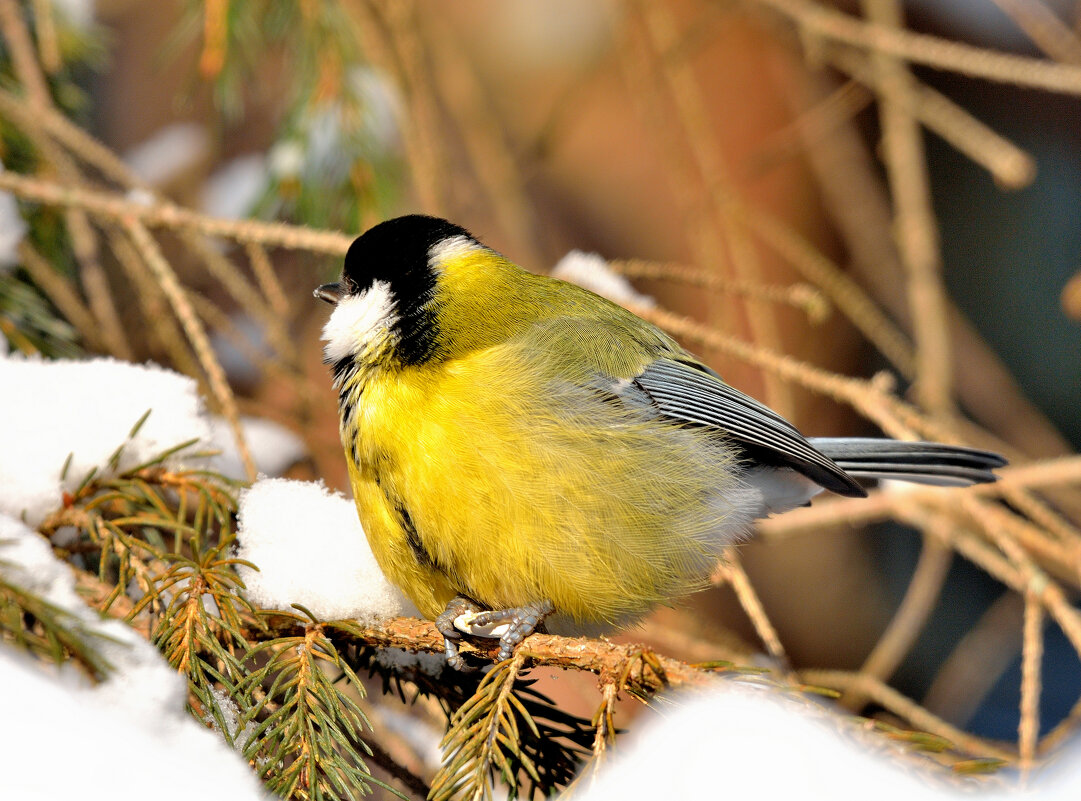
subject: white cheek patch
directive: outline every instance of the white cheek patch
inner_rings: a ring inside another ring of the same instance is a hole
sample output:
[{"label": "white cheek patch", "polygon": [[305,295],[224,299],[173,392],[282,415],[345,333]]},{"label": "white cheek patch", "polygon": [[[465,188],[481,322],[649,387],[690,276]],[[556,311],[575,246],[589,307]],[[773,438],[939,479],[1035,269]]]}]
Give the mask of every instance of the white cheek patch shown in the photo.
[{"label": "white cheek patch", "polygon": [[398,319],[395,310],[395,304],[389,283],[376,280],[369,289],[361,294],[345,297],[338,303],[323,329],[324,353],[327,363],[333,363],[348,357],[359,357],[374,344],[386,339],[388,331]]}]

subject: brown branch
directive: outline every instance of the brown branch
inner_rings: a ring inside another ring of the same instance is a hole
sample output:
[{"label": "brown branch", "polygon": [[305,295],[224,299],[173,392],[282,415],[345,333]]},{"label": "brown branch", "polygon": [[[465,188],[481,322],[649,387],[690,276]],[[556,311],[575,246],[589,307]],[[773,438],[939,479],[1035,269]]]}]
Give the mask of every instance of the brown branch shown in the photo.
[{"label": "brown branch", "polygon": [[[902,269],[890,236],[890,211],[878,172],[861,138],[851,126],[839,126],[830,137],[808,144],[805,155],[819,182],[825,202],[849,253],[851,272],[886,312],[903,324],[909,323]],[[950,337],[956,351],[954,383],[963,405],[977,420],[1029,456],[1059,456],[1073,451],[1069,444],[1034,404],[1028,400],[1000,358],[985,344],[968,321],[952,306],[950,313]],[[827,92],[822,79],[793,65],[785,74],[804,78],[784,83],[794,106],[801,111]]]},{"label": "brown branch", "polygon": [[1017,760],[1017,753],[1005,745],[969,734],[932,714],[888,685],[863,674],[834,670],[804,670],[801,674],[805,681],[814,685],[858,692],[870,698],[876,703],[905,719],[924,731],[941,736],[971,753],[988,755],[1012,762]]},{"label": "brown branch", "polygon": [[1021,628],[1024,602],[1017,593],[1006,591],[990,604],[975,624],[960,639],[947,657],[921,701],[924,707],[933,713],[959,726],[967,724],[973,715],[1012,663],[1021,646]]},{"label": "brown branch", "polygon": [[[885,89],[879,103],[879,116],[882,129],[882,146],[894,208],[894,234],[907,275],[906,287],[916,346],[916,371],[915,392],[923,407],[937,414],[949,414],[952,409],[952,346],[947,320],[947,303],[943,281],[938,229],[931,203],[930,183],[920,127],[908,109],[915,105],[914,81],[906,65],[893,56],[876,51],[871,54],[871,62],[879,84]],[[900,0],[863,0],[862,6],[871,21],[897,31],[904,30]]]},{"label": "brown branch", "polygon": [[235,397],[220,362],[211,345],[205,329],[193,310],[176,274],[165,258],[150,232],[138,221],[130,220],[125,223],[126,232],[159,284],[182,327],[207,377],[210,388],[233,432],[241,461],[250,482],[256,479],[256,469],[239,418]]},{"label": "brown branch", "polygon": [[30,33],[24,22],[20,5],[14,0],[0,0],[0,31],[7,46],[18,81],[25,88],[30,103],[37,109],[46,108],[51,105],[51,94],[44,73],[40,67]]},{"label": "brown branch", "polygon": [[725,292],[789,306],[801,311],[814,323],[824,322],[830,316],[831,306],[829,301],[817,287],[809,283],[777,284],[736,280],[688,265],[639,259],[614,259],[608,261],[608,266],[614,271],[630,278],[663,280],[703,287],[720,292]]},{"label": "brown branch", "polygon": [[[666,122],[670,127],[674,121],[681,134],[682,144],[693,167],[695,178],[710,208],[708,219],[713,229],[713,236],[721,242],[733,271],[742,282],[760,280],[763,273],[759,256],[752,240],[732,214],[727,198],[739,198],[732,172],[719,146],[707,113],[708,104],[690,63],[686,58],[672,57],[680,36],[674,16],[666,4],[639,0],[632,6],[643,30],[649,64],[670,99],[676,114]],[[780,331],[775,310],[765,303],[746,304],[746,317],[753,341],[774,349],[780,349]],[[790,416],[794,412],[791,388],[770,372],[765,377],[765,401]],[[723,315],[712,313],[713,322],[724,319]]]},{"label": "brown branch", "polygon": [[813,37],[824,37],[903,59],[912,63],[992,81],[1072,95],[1081,95],[1081,68],[1036,58],[1017,56],[951,41],[925,34],[919,34],[861,21],[851,16],[805,0],[752,0],[758,5],[770,8],[789,18],[803,31]]},{"label": "brown branch", "polygon": [[76,330],[89,348],[93,349],[104,346],[93,316],[72,286],[33,246],[27,238],[17,245],[20,262],[35,284],[56,307],[64,317]]},{"label": "brown branch", "polygon": [[352,235],[280,223],[267,223],[251,220],[228,220],[211,217],[169,202],[153,202],[146,204],[102,191],[70,187],[53,182],[6,171],[0,174],[0,187],[26,200],[57,206],[82,208],[93,214],[112,221],[137,220],[146,226],[197,231],[207,236],[231,239],[241,243],[254,242],[264,245],[343,256],[354,239]]},{"label": "brown branch", "polygon": [[1039,703],[1042,684],[1041,671],[1044,648],[1043,626],[1045,617],[1044,608],[1035,594],[1025,594],[1023,622],[1022,670],[1019,731],[1019,744],[1020,762],[1023,769],[1034,766],[1039,735]]},{"label": "brown branch", "polygon": [[770,620],[761,601],[741,563],[736,549],[729,548],[724,561],[718,565],[711,580],[717,585],[723,580],[729,584],[770,656],[786,669],[789,665],[789,659],[775,627]]},{"label": "brown branch", "polygon": [[991,0],[1021,28],[1033,43],[1051,58],[1064,63],[1081,64],[1081,38],[1072,30],[1041,0]]},{"label": "brown branch", "polygon": [[[938,600],[952,562],[953,552],[941,541],[925,537],[919,560],[904,596],[889,624],[860,668],[860,674],[884,681],[892,676],[914,644]],[[848,690],[839,702],[847,709],[858,711],[866,702],[866,696],[855,690]]]},{"label": "brown branch", "polygon": [[824,59],[860,83],[887,97],[890,102],[899,104],[928,128],[938,134],[960,152],[987,170],[999,185],[1010,188],[1022,188],[1031,184],[1036,175],[1036,163],[1032,156],[999,134],[946,96],[920,82],[913,76],[910,82],[910,91],[899,95],[891,93],[890,84],[880,81],[875,70],[871,69],[867,58],[854,49],[835,46],[822,48]]}]

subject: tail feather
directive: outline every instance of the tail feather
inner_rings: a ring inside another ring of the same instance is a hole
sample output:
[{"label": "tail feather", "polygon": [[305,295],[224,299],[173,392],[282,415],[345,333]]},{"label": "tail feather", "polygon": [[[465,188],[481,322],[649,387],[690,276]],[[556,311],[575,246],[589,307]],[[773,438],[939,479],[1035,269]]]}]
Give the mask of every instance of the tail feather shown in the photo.
[{"label": "tail feather", "polygon": [[1005,465],[1007,460],[995,453],[971,448],[933,443],[867,438],[810,438],[810,443],[819,451],[834,461],[845,471],[854,477],[901,480],[909,482],[945,486],[962,486],[996,481],[994,469]]}]

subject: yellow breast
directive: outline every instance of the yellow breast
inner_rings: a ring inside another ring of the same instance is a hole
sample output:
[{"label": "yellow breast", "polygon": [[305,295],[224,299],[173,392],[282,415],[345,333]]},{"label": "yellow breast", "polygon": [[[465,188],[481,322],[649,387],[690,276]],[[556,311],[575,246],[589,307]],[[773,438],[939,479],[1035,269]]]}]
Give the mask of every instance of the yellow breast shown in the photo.
[{"label": "yellow breast", "polygon": [[461,593],[490,608],[506,608],[550,598],[559,614],[580,623],[621,621],[645,613],[652,605],[699,587],[722,546],[744,527],[725,444],[699,430],[673,425],[602,390],[607,379],[565,374],[527,334],[432,365],[373,372],[355,397],[355,424],[343,433],[360,518],[381,568],[429,618],[439,614],[452,597]]}]

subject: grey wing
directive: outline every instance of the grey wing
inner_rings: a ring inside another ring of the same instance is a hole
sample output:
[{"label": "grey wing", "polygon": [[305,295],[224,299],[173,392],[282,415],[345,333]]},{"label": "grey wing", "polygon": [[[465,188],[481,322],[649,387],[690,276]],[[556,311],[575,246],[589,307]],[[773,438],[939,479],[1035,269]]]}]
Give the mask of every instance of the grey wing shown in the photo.
[{"label": "grey wing", "polygon": [[832,460],[813,447],[791,424],[764,405],[727,384],[707,368],[690,363],[669,359],[660,359],[653,362],[632,381],[664,416],[677,420],[712,427],[722,435],[743,447],[750,458],[773,465],[791,467],[830,491],[846,496],[864,496],[867,492]]}]

